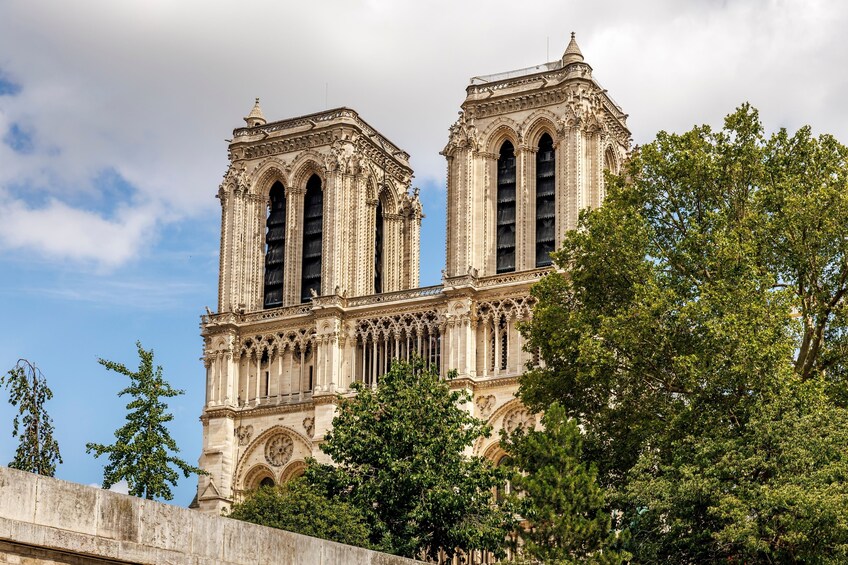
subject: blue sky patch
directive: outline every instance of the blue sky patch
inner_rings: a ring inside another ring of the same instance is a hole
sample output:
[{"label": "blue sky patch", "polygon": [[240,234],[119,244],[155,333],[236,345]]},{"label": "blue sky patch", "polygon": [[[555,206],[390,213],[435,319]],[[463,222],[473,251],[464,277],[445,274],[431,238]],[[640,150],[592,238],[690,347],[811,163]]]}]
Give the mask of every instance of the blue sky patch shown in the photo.
[{"label": "blue sky patch", "polygon": [[0,68],[0,96],[14,96],[20,93],[22,86],[12,81],[12,79]]},{"label": "blue sky patch", "polygon": [[113,219],[117,210],[123,206],[137,204],[138,189],[127,180],[114,168],[107,168],[100,172],[93,181],[96,194],[93,198],[89,196],[79,203],[87,209],[98,212],[103,218]]},{"label": "blue sky patch", "polygon": [[16,152],[22,154],[29,154],[33,152],[35,147],[32,132],[26,128],[17,123],[12,123],[9,129],[3,137],[3,142]]}]

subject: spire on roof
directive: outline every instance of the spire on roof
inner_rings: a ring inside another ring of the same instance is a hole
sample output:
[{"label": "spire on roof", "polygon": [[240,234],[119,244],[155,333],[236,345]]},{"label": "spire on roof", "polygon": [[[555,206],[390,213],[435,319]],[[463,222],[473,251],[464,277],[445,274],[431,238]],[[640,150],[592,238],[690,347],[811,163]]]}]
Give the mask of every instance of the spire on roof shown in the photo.
[{"label": "spire on roof", "polygon": [[266,124],[266,119],[265,119],[259,104],[259,100],[258,96],[255,100],[255,103],[251,111],[248,116],[244,118],[245,122],[247,123],[248,127],[253,127],[262,125]]},{"label": "spire on roof", "polygon": [[572,63],[579,62],[583,62],[584,58],[575,38],[575,33],[571,32],[571,39],[563,55],[562,60],[563,66],[566,66]]}]

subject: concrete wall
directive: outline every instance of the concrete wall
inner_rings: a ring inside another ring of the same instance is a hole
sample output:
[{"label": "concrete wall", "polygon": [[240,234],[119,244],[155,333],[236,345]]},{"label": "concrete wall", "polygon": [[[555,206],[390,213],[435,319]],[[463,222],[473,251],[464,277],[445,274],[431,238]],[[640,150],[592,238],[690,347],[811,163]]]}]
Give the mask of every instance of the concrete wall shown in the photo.
[{"label": "concrete wall", "polygon": [[355,564],[406,565],[418,562],[372,551],[251,524],[103,490],[0,467],[0,563],[40,564],[123,563],[185,565],[326,564],[351,565]]}]

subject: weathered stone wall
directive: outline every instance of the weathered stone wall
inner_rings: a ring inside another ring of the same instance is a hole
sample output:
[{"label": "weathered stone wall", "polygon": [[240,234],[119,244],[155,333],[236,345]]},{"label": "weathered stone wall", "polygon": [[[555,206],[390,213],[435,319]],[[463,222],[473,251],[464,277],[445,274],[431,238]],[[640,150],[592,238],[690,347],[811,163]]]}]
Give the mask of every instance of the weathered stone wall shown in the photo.
[{"label": "weathered stone wall", "polygon": [[331,564],[406,565],[416,561],[238,521],[90,487],[0,467],[0,563],[39,564],[125,563],[182,565]]}]

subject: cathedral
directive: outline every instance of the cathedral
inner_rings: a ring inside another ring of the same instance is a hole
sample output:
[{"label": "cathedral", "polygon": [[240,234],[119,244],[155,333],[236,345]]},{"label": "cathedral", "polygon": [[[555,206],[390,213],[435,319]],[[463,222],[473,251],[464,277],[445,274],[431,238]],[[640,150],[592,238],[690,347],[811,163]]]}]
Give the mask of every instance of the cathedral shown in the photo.
[{"label": "cathedral", "polygon": [[319,446],[332,422],[337,395],[350,394],[352,382],[375,387],[394,359],[418,357],[444,375],[455,369],[451,387],[469,390],[474,400],[469,410],[492,425],[495,433],[472,446],[470,451],[498,463],[504,455],[498,443],[498,431],[533,422],[516,397],[517,377],[535,356],[524,348],[517,325],[531,315],[530,286],[553,269],[549,254],[576,225],[580,209],[599,206],[604,198],[604,170],[617,172],[630,147],[627,115],[596,81],[573,36],[561,59],[528,68],[472,78],[442,154],[447,161],[447,211],[446,264],[440,286],[419,287],[419,250],[422,210],[407,154],[354,111],[344,107],[273,122],[266,121],[257,102],[228,145],[229,167],[217,193],[221,206],[220,266],[217,311],[202,317],[207,400],[202,413],[203,443],[199,465],[210,474],[198,478],[197,506],[216,515],[256,486],[282,483],[303,473],[307,456],[327,461]]}]

